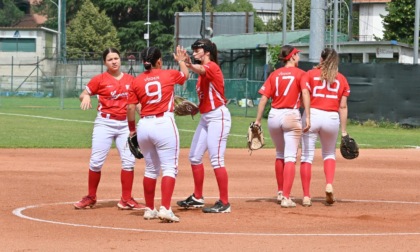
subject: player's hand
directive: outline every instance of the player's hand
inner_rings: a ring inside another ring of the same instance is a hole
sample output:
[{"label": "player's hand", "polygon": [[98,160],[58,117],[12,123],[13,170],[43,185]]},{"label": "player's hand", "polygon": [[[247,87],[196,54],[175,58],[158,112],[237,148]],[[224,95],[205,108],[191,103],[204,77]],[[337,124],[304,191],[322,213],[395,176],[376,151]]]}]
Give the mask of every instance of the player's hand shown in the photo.
[{"label": "player's hand", "polygon": [[81,103],[80,108],[83,110],[91,109],[92,108],[90,96],[89,95],[85,95],[83,98],[82,102]]},{"label": "player's hand", "polygon": [[306,124],[304,128],[303,129],[304,134],[305,133],[308,132],[311,126],[310,122],[310,118],[308,116],[306,119]]}]

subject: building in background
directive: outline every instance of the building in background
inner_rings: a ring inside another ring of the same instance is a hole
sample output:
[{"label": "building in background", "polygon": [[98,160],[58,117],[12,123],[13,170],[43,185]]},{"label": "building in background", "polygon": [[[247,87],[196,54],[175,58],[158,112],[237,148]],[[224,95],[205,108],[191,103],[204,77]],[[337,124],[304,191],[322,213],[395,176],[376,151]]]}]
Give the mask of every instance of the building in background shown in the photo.
[{"label": "building in background", "polygon": [[[272,19],[278,19],[280,18],[279,14],[281,10],[282,4],[282,0],[249,0],[249,1],[253,6],[253,7],[256,11],[258,17],[261,18],[265,25],[268,21]],[[216,3],[219,4],[223,3],[224,0],[216,0]],[[229,0],[230,2],[234,2],[234,0]]]},{"label": "building in background", "polygon": [[375,37],[382,39],[384,30],[383,23],[383,18],[381,18],[381,15],[387,15],[387,11],[385,10],[387,2],[391,2],[391,0],[353,0],[353,5],[355,10],[359,12],[359,41],[375,41]]}]

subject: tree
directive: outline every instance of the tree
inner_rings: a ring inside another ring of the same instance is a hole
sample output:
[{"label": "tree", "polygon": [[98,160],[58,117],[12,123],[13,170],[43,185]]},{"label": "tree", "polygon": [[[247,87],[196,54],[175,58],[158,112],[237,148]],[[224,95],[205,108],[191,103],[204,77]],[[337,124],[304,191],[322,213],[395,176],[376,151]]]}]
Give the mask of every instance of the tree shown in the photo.
[{"label": "tree", "polygon": [[[310,25],[310,10],[311,0],[295,0],[294,24],[294,29],[309,29]],[[279,15],[278,19],[273,19],[269,21],[266,26],[266,31],[270,31],[273,32],[278,31],[282,31],[283,25],[283,9],[281,9]],[[291,30],[292,18],[292,8],[291,3],[289,0],[287,3],[287,30]]]},{"label": "tree", "polygon": [[67,56],[70,58],[76,58],[85,57],[97,59],[103,50],[108,47],[113,47],[120,48],[120,43],[117,34],[117,30],[113,25],[111,19],[107,17],[104,11],[100,12],[98,8],[94,6],[90,0],[86,0],[77,13],[75,17],[68,26],[67,31]]},{"label": "tree", "polygon": [[388,15],[379,15],[383,18],[384,32],[383,40],[397,40],[397,41],[409,44],[413,44],[414,38],[414,32],[415,10],[415,0],[401,0],[397,1],[392,1],[387,3],[386,10],[388,11]]},{"label": "tree", "polygon": [[6,27],[11,26],[17,22],[24,16],[24,12],[20,10],[19,9],[16,5],[14,1],[10,0],[0,0],[1,5],[2,7],[0,10],[0,26],[2,26]]}]

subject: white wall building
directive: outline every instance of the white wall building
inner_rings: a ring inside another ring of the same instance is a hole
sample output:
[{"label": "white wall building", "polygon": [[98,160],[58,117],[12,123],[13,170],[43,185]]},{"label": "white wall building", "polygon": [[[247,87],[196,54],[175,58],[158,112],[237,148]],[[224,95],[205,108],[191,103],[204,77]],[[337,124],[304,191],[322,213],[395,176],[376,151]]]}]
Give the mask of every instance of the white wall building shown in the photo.
[{"label": "white wall building", "polygon": [[387,3],[392,1],[390,0],[353,0],[353,4],[355,8],[359,10],[359,41],[375,41],[375,37],[382,39],[384,30],[382,22],[383,20],[380,15],[387,15],[387,11],[385,9]]}]

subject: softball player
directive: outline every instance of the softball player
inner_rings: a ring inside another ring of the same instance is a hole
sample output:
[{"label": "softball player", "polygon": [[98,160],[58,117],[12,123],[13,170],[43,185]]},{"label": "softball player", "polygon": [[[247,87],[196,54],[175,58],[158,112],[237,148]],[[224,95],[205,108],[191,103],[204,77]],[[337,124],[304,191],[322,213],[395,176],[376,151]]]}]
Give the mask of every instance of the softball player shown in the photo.
[{"label": "softball player", "polygon": [[[175,185],[176,178],[178,171],[179,145],[179,136],[178,129],[175,123],[173,111],[174,109],[174,84],[183,84],[188,79],[189,73],[185,63],[185,58],[188,57],[184,49],[178,46],[173,58],[179,63],[181,71],[173,70],[162,70],[162,59],[160,50],[155,47],[149,47],[143,50],[141,54],[144,66],[146,71],[136,77],[130,90],[129,95],[127,113],[130,136],[136,132],[135,117],[135,112],[136,104],[141,104],[141,118],[137,124],[137,139],[145,159],[146,165],[143,183],[146,206],[144,215],[144,219],[154,219],[159,218],[164,221],[173,222],[179,222],[179,218],[174,214],[171,208],[171,200]],[[154,203],[156,183],[161,170],[162,171],[161,190],[161,204],[159,212],[155,209]]]},{"label": "softball player", "polygon": [[208,150],[210,159],[217,181],[219,189],[219,199],[213,206],[203,208],[203,212],[208,213],[227,213],[231,211],[231,207],[228,198],[228,176],[224,162],[224,157],[228,136],[231,126],[231,116],[226,104],[226,99],[224,95],[224,79],[223,74],[218,64],[217,55],[217,46],[208,39],[199,39],[191,46],[195,63],[191,64],[191,59],[187,58],[187,67],[199,75],[196,86],[196,89],[199,100],[199,109],[201,114],[201,118],[194,135],[191,146],[189,157],[192,169],[194,181],[194,193],[185,200],[176,202],[181,207],[187,208],[191,207],[200,208],[204,207],[203,189],[204,177],[204,168],[202,160],[205,151]]},{"label": "softball player", "polygon": [[121,72],[120,67],[121,65],[120,54],[118,50],[114,48],[108,48],[103,53],[103,60],[106,67],[107,71],[92,78],[80,96],[81,106],[82,111],[92,108],[90,96],[97,95],[98,99],[98,113],[95,120],[92,138],[92,148],[88,179],[88,195],[82,198],[82,200],[74,204],[75,209],[82,209],[88,207],[93,207],[96,203],[97,199],[96,195],[101,176],[101,170],[114,140],[121,158],[122,164],[121,176],[122,192],[122,198],[117,205],[119,209],[142,209],[144,206],[135,201],[131,194],[134,176],[133,168],[135,164],[135,158],[131,153],[126,143],[129,132],[127,124],[126,113],[128,90],[133,80],[133,76]]},{"label": "softball player", "polygon": [[[281,207],[288,208],[294,207],[297,205],[291,200],[290,195],[295,175],[295,166],[298,148],[302,133],[302,127],[300,111],[299,112],[301,92],[305,111],[309,112],[310,97],[307,89],[301,90],[300,83],[301,78],[305,72],[297,67],[299,59],[299,50],[289,45],[284,45],[278,58],[283,61],[285,65],[272,73],[259,90],[261,97],[255,122],[255,124],[260,125],[265,106],[269,98],[273,99],[267,122],[270,135],[276,148],[275,171],[278,189],[277,200]],[[303,130],[305,132],[310,128],[309,122]],[[309,117],[309,113],[306,121],[310,122]]]},{"label": "softball player", "polygon": [[[346,127],[347,119],[347,98],[350,94],[350,90],[349,85],[346,79],[338,70],[339,57],[336,51],[330,48],[327,48],[322,51],[319,65],[306,73],[302,79],[302,86],[308,89],[311,95],[311,110],[310,108],[311,127],[309,131],[303,134],[302,141],[302,152],[300,169],[302,186],[304,195],[303,202],[304,206],[311,206],[310,190],[311,170],[312,162],[314,158],[315,147],[316,141],[319,135],[322,150],[322,155],[324,162],[324,171],[326,179],[326,200],[327,204],[332,204],[336,201],[333,196],[333,189],[332,185],[334,177],[336,165],[335,156],[338,133],[341,124],[341,136],[347,135]],[[303,120],[304,125],[308,122]],[[303,114],[307,114],[306,110]]]}]

